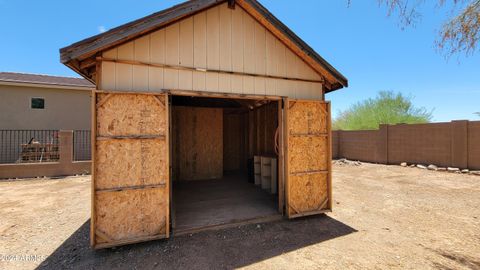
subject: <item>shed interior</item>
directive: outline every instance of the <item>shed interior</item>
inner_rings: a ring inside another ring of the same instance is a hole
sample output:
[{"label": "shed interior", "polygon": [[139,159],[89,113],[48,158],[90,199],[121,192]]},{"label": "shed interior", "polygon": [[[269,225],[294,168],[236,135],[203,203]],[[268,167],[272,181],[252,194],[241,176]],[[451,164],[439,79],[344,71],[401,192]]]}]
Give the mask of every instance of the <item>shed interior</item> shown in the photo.
[{"label": "shed interior", "polygon": [[199,229],[281,215],[279,211],[278,190],[278,177],[272,176],[268,186],[255,184],[254,165],[254,156],[261,156],[274,163],[269,165],[275,171],[272,175],[278,175],[278,146],[279,101],[181,96],[171,96],[171,126],[170,135],[171,141],[172,209],[172,227],[175,234],[191,232]]}]

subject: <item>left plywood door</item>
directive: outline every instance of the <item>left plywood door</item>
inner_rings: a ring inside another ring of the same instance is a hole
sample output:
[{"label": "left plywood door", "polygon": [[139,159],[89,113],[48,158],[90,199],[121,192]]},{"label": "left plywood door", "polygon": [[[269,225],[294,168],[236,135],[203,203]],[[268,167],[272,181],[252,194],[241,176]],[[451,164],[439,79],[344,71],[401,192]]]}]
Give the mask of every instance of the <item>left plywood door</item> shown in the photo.
[{"label": "left plywood door", "polygon": [[91,241],[92,247],[99,248],[115,246],[169,237],[169,207],[170,203],[169,164],[169,122],[168,95],[164,94],[155,95],[110,93],[99,92],[94,93],[93,156],[92,196]]}]

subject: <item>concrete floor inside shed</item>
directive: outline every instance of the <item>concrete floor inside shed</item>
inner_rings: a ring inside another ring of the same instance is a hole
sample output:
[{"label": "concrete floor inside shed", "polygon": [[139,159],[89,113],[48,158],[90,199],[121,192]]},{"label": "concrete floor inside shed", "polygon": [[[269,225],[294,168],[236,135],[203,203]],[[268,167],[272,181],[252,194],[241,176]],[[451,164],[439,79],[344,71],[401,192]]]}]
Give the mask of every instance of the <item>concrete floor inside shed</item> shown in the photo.
[{"label": "concrete floor inside shed", "polygon": [[264,191],[260,187],[248,182],[246,176],[236,175],[225,175],[224,178],[212,180],[178,181],[173,183],[173,196],[174,226],[173,233],[180,234],[212,227],[269,217],[273,217],[280,216],[277,205],[277,196]]}]

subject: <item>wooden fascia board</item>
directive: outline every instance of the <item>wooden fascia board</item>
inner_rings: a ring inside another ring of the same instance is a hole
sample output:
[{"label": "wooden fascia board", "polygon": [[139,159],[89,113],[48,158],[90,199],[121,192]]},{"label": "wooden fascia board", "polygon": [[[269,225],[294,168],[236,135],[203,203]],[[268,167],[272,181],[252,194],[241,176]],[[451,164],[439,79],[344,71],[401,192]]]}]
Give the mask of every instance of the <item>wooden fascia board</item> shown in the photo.
[{"label": "wooden fascia board", "polygon": [[[76,72],[87,80],[91,82],[96,85],[97,84],[96,79],[97,78],[92,78],[88,76],[87,75],[83,70],[79,68],[79,64],[78,61],[74,60],[72,60],[64,64]],[[96,70],[96,67],[95,68]]]}]

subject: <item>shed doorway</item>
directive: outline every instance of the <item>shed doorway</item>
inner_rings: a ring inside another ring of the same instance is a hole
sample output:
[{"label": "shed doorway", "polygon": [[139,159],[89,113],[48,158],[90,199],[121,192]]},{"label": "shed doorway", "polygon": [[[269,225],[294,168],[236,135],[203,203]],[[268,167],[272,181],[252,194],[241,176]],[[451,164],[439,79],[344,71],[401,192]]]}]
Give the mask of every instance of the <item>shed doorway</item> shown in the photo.
[{"label": "shed doorway", "polygon": [[279,182],[281,165],[279,149],[281,128],[279,100],[267,100],[181,96],[171,95],[171,119],[170,134],[171,142],[172,216],[172,228],[175,235],[183,234],[223,226],[281,218],[283,207],[283,196],[278,197],[283,183]]}]

